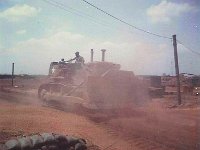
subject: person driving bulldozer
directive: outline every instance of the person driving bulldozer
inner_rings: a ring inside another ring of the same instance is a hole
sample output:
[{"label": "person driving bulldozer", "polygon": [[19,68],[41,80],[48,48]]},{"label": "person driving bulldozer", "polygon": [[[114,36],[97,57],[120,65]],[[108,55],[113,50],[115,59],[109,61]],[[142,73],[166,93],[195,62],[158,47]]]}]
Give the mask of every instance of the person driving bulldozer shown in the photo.
[{"label": "person driving bulldozer", "polygon": [[65,59],[63,57],[60,62],[59,60],[60,65],[61,64],[63,64],[67,62],[68,61],[63,60]]},{"label": "person driving bulldozer", "polygon": [[69,60],[66,62],[70,62],[74,60],[75,60],[75,63],[79,63],[84,64],[85,61],[83,57],[81,56],[80,56],[79,52],[76,52],[75,54],[75,58]]}]

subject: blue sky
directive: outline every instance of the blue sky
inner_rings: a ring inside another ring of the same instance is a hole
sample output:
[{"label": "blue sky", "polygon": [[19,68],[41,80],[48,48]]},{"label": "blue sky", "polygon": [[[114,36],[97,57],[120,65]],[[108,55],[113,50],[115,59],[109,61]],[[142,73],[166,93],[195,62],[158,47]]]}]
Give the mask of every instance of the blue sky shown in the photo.
[{"label": "blue sky", "polygon": [[[161,38],[144,33],[119,22],[85,3],[81,0],[0,0],[0,74],[11,73],[11,65],[13,61],[16,65],[16,73],[33,74],[47,74],[49,65],[51,61],[58,61],[62,58],[69,59],[74,57],[74,52],[79,51],[81,55],[85,58],[87,62],[90,60],[90,49],[93,48],[95,52],[95,60],[98,61],[101,59],[101,49],[107,49],[106,56],[106,60],[112,62],[121,64],[122,69],[131,70],[136,74],[153,74],[160,75],[163,73],[174,74],[174,62],[172,40]],[[147,0],[109,0],[105,1],[99,0],[87,0],[91,3],[119,18],[135,26],[154,33],[169,37],[176,33],[178,39],[186,46],[195,51],[200,53],[200,38],[199,34],[200,30],[200,2],[197,0]],[[200,74],[200,55],[192,53],[178,43],[178,48],[180,67],[180,72],[185,72],[189,73]]]}]

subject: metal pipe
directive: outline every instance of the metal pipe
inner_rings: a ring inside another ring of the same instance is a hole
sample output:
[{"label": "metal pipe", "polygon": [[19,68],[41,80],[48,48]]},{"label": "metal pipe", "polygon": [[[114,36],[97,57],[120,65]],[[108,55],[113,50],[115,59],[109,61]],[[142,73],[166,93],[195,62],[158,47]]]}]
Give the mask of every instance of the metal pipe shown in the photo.
[{"label": "metal pipe", "polygon": [[93,49],[91,49],[91,62],[93,62],[93,59],[94,53]]},{"label": "metal pipe", "polygon": [[106,49],[102,49],[101,52],[102,50],[102,62],[106,61],[105,60],[105,55]]}]

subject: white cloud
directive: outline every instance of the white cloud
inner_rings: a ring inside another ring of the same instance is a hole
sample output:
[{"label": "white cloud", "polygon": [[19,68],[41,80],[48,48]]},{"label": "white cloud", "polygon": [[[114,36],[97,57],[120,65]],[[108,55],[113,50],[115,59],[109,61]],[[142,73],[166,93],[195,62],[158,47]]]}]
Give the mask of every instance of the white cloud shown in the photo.
[{"label": "white cloud", "polygon": [[16,31],[16,34],[23,35],[21,34],[26,34],[27,31],[24,29]]},{"label": "white cloud", "polygon": [[36,16],[40,11],[41,10],[34,7],[30,6],[26,4],[22,4],[24,5],[16,5],[5,10],[1,12],[0,13],[0,18],[4,18],[9,20],[10,21],[17,21],[21,20],[25,18]]},{"label": "white cloud", "polygon": [[151,21],[155,23],[160,22],[170,22],[173,18],[181,16],[184,13],[195,11],[196,11],[196,8],[186,3],[177,3],[169,2],[166,0],[162,1],[161,2],[161,3],[157,5],[153,5],[149,8],[147,10],[147,15],[150,17]]},{"label": "white cloud", "polygon": [[[70,44],[71,45],[75,45],[76,42],[78,46],[79,45],[84,41],[84,36],[80,34],[73,34],[69,32],[62,32],[64,31],[55,33],[54,34],[47,37],[39,38],[38,39],[34,38],[31,39],[26,41],[19,42],[17,45],[17,47],[21,47],[23,49],[27,49],[28,46],[28,50],[33,52],[36,53],[36,52],[38,53],[54,52],[55,52],[55,56],[56,54],[60,55],[60,54],[56,52],[60,50],[63,52],[67,49],[71,48]],[[19,49],[13,49],[16,51]]]},{"label": "white cloud", "polygon": [[48,36],[47,37],[39,38],[34,38],[24,41],[18,42],[14,47],[9,50],[9,54],[13,56],[15,56],[15,60],[13,60],[24,73],[28,72],[29,73],[45,74],[48,72],[48,68],[51,61],[58,61],[62,58],[69,59],[73,57],[74,57],[74,55],[75,51],[79,50],[82,55],[84,52],[83,46],[86,44],[86,39],[83,35],[79,34],[73,34],[69,32],[58,32]]},{"label": "white cloud", "polygon": [[106,61],[108,61],[116,63],[121,64],[122,68],[127,70],[131,70],[138,74],[143,74],[147,73],[152,74],[160,73],[161,74],[166,71],[166,64],[167,66],[169,61],[168,52],[169,47],[165,45],[157,45],[146,41],[140,40],[119,42],[115,41],[99,41],[83,36],[85,35],[70,33],[72,32],[58,32],[49,36],[38,39],[31,39],[26,41],[20,42],[12,49],[12,54],[18,57],[18,62],[19,68],[22,68],[28,72],[31,73],[37,72],[39,74],[43,74],[48,72],[48,68],[51,61],[58,61],[62,58],[69,59],[74,57],[74,52],[79,51],[81,55],[85,58],[86,62],[90,60],[90,49],[93,48],[95,53],[94,54],[94,61],[101,61],[101,49],[107,49],[106,54]]}]

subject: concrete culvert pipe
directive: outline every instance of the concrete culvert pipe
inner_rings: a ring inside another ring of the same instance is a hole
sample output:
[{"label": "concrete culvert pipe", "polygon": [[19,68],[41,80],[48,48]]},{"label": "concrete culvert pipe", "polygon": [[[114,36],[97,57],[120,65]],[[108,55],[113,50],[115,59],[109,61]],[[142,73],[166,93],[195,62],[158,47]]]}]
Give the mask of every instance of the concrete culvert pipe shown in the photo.
[{"label": "concrete culvert pipe", "polygon": [[83,139],[71,136],[67,136],[58,134],[48,133],[41,133],[43,134],[39,134],[30,136],[22,137],[14,139],[9,140],[2,145],[0,145],[0,150],[66,150],[70,149],[77,150],[87,150],[87,145],[85,140]]}]

